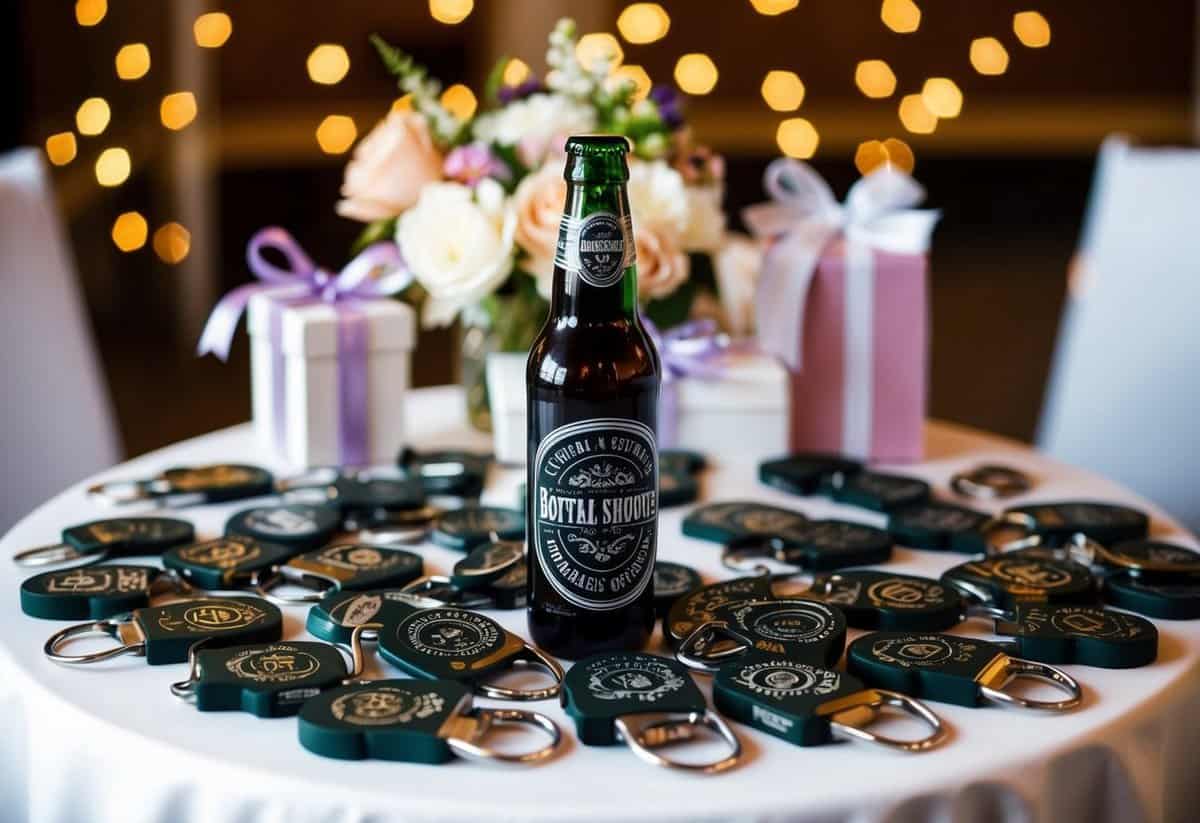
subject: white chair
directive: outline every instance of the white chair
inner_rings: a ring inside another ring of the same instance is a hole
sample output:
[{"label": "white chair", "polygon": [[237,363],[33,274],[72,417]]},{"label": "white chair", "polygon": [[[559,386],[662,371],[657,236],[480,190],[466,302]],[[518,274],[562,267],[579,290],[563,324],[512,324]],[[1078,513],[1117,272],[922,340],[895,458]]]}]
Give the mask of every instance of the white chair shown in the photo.
[{"label": "white chair", "polygon": [[1067,462],[1092,469],[1126,485],[1163,507],[1194,532],[1200,532],[1200,306],[1200,150],[1137,148],[1111,137],[1101,151],[1078,261],[1065,308],[1038,435],[1038,448]]},{"label": "white chair", "polygon": [[0,485],[0,533],[8,530],[22,515],[67,486],[119,460],[120,450],[111,408],[69,249],[39,149],[25,148],[0,156],[0,407],[0,462],[4,473]]}]

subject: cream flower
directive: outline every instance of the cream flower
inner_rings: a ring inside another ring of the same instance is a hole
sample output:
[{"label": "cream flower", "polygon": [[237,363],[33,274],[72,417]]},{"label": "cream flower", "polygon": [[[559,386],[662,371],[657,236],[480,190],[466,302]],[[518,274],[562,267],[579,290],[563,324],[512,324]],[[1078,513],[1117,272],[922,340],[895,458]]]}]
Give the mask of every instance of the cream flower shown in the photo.
[{"label": "cream flower", "polygon": [[397,226],[397,241],[408,266],[429,295],[423,310],[423,324],[428,327],[449,325],[462,308],[478,301],[498,288],[513,269],[513,239],[517,221],[515,212],[506,204],[502,188],[494,180],[484,179],[473,189],[454,183],[432,183],[423,189],[415,205],[401,216]]},{"label": "cream flower", "polygon": [[441,178],[443,159],[433,144],[424,117],[417,113],[392,111],[357,146],[346,168],[341,193],[343,199],[337,203],[336,212],[342,216],[365,222],[396,217],[415,202],[424,186]]},{"label": "cream flower", "polygon": [[669,230],[681,238],[688,228],[689,210],[687,195],[682,176],[663,161],[642,162],[636,160],[630,164],[630,175],[627,187],[634,226],[653,224],[659,230]]},{"label": "cream flower", "polygon": [[549,294],[553,270],[553,258],[558,237],[561,218],[566,198],[567,188],[561,169],[550,164],[525,177],[515,191],[512,200],[517,219],[515,234],[516,243],[530,256],[524,268],[536,277],[540,291],[544,296]]},{"label": "cream flower", "polygon": [[682,239],[684,248],[690,251],[702,251],[711,252],[721,245],[726,225],[726,216],[722,209],[723,189],[721,183],[710,183],[702,185],[692,185],[686,186],[688,205],[688,223]]},{"label": "cream flower", "polygon": [[675,291],[689,277],[689,259],[678,244],[677,237],[673,232],[653,223],[644,223],[634,228],[639,298],[644,303],[650,300],[665,298]]},{"label": "cream flower", "polygon": [[736,336],[744,336],[753,332],[755,323],[756,289],[762,266],[763,252],[761,244],[744,234],[732,232],[726,234],[720,247],[713,256],[713,265],[723,312],[723,324],[729,333]]},{"label": "cream flower", "polygon": [[589,132],[594,130],[596,124],[594,108],[559,94],[534,94],[521,100],[514,101],[499,109],[480,115],[475,121],[473,127],[476,139],[507,145],[514,145],[524,139],[539,141],[548,141],[555,135]]}]

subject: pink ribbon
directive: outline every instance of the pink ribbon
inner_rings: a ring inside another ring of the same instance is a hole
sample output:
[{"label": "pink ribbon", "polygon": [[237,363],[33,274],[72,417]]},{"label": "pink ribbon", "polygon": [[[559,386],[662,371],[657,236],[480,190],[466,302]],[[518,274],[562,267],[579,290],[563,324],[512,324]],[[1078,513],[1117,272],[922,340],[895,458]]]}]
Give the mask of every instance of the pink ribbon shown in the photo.
[{"label": "pink ribbon", "polygon": [[[357,304],[397,294],[413,281],[394,243],[382,242],[369,246],[335,275],[317,266],[288,232],[280,227],[267,227],[254,234],[247,247],[247,263],[258,281],[235,288],[220,300],[209,317],[196,349],[199,356],[210,353],[226,361],[239,320],[253,295],[282,286],[297,286],[297,293],[290,293],[273,302],[268,331],[274,357],[272,389],[276,444],[283,451],[286,430],[285,365],[282,344],[282,310],[286,307],[324,303],[333,307],[338,314],[337,347],[338,368],[339,452],[342,465],[363,465],[369,462],[367,383],[368,324]],[[269,248],[284,256],[287,265],[281,268],[268,261],[262,253]]]}]

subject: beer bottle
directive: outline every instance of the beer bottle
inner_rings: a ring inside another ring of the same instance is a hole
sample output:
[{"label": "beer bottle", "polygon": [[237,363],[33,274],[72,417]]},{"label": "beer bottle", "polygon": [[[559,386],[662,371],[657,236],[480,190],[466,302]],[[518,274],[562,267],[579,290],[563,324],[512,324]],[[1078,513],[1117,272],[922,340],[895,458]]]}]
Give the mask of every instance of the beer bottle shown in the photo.
[{"label": "beer bottle", "polygon": [[557,244],[549,318],[532,346],[527,366],[528,461],[527,465],[528,617],[534,643],[561,657],[576,659],[598,651],[642,648],[654,624],[653,576],[658,522],[658,461],[655,435],[660,379],[659,357],[639,321],[634,241],[626,187],[628,143],[616,136],[576,136],[566,142],[567,197]]}]

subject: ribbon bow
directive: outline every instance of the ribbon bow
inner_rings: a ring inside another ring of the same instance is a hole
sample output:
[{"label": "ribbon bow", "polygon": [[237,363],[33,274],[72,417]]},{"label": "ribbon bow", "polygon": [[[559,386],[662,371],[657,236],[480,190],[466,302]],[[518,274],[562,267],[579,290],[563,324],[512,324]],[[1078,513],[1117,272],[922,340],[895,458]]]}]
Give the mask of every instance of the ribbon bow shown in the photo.
[{"label": "ribbon bow", "polygon": [[802,365],[803,320],[808,291],[818,262],[825,247],[841,234],[848,243],[897,254],[917,254],[927,252],[931,234],[940,213],[935,210],[919,210],[912,208],[924,199],[925,191],[910,175],[889,165],[864,176],[851,187],[844,204],[838,203],[827,183],[810,165],[783,157],[770,163],[764,175],[764,187],[773,202],[751,206],[743,211],[743,220],[757,238],[774,241],[765,255],[762,274],[757,288],[756,315],[759,342],[764,350],[781,358],[794,372]]},{"label": "ribbon bow", "polygon": [[698,377],[702,379],[715,379],[724,375],[725,367],[714,360],[734,350],[735,345],[727,335],[717,333],[717,324],[711,319],[702,319],[684,323],[663,333],[644,315],[640,321],[658,352],[662,367],[660,407],[659,412],[659,446],[673,447],[676,441],[679,417],[677,380],[688,377]]},{"label": "ribbon bow", "polygon": [[[237,287],[224,296],[212,311],[199,340],[197,351],[199,357],[211,352],[223,362],[227,359],[239,319],[253,295],[271,288],[290,285],[298,287],[296,297],[333,304],[346,301],[377,299],[398,293],[412,282],[412,275],[405,266],[396,245],[390,242],[378,242],[366,248],[335,275],[317,266],[290,233],[279,227],[267,227],[256,233],[247,246],[247,264],[258,281]],[[282,268],[271,263],[262,255],[265,249],[277,250],[287,260],[287,266]],[[384,273],[378,277],[373,276],[382,266]]]}]

